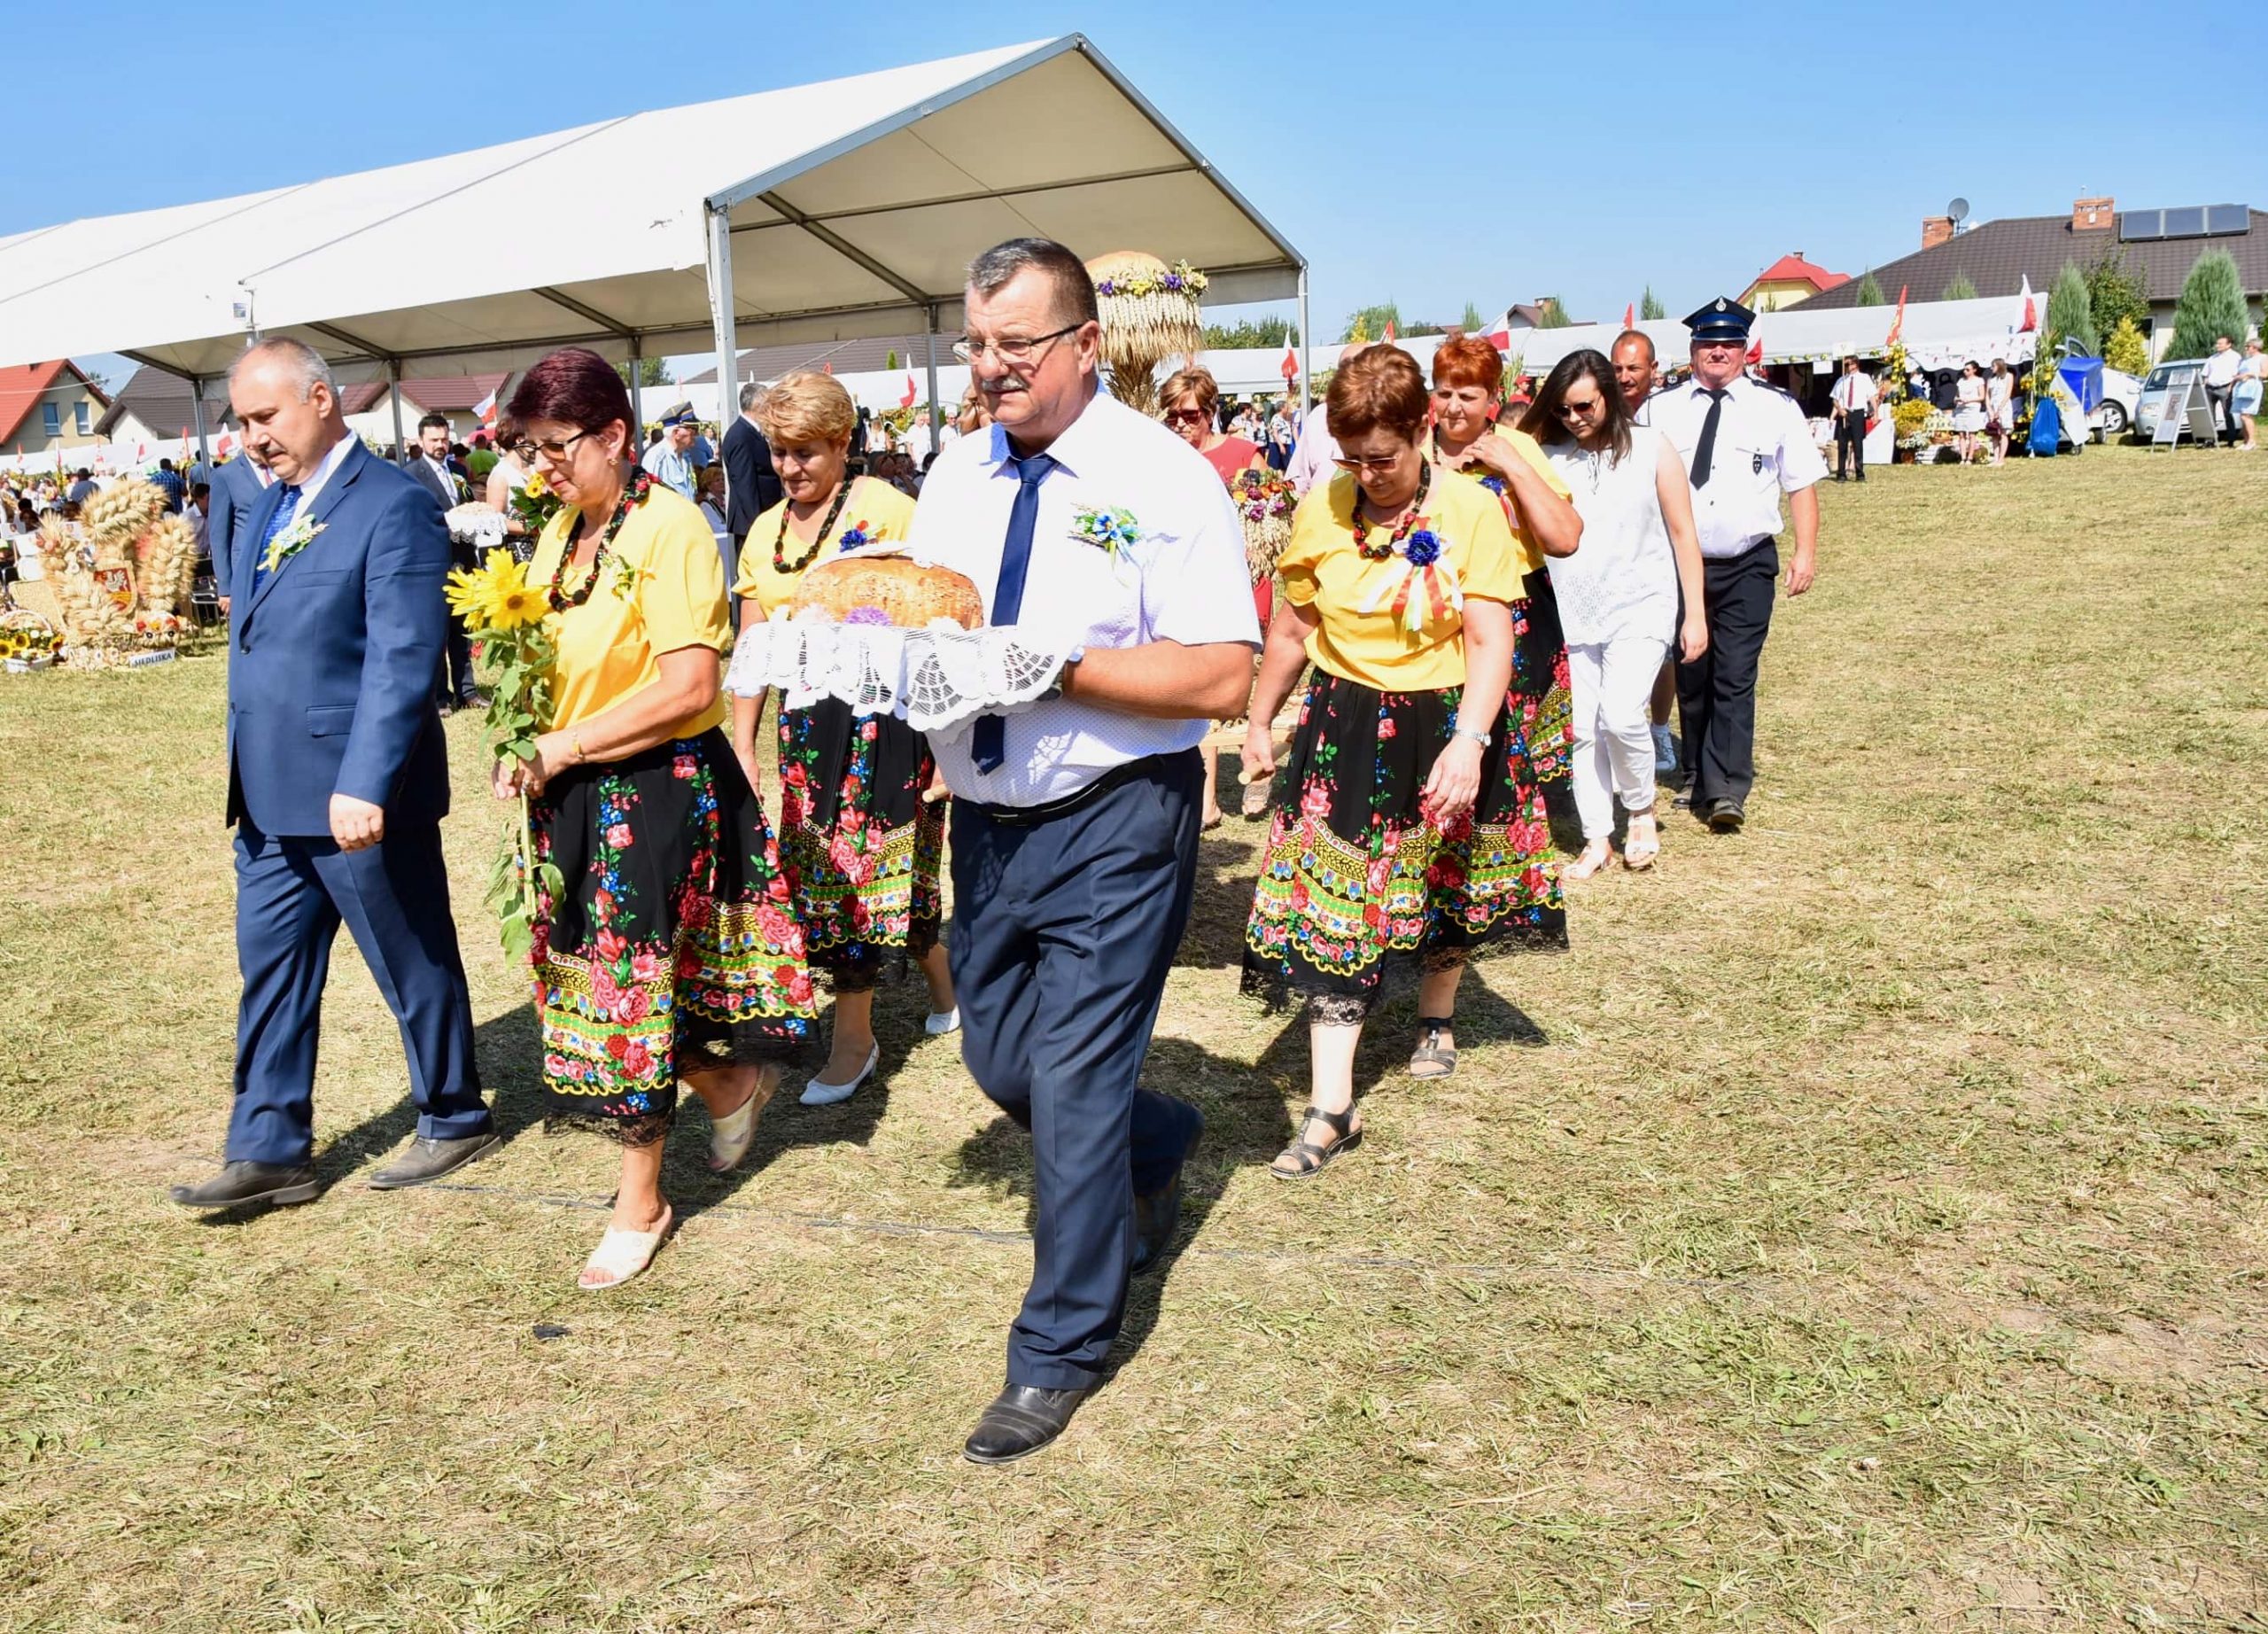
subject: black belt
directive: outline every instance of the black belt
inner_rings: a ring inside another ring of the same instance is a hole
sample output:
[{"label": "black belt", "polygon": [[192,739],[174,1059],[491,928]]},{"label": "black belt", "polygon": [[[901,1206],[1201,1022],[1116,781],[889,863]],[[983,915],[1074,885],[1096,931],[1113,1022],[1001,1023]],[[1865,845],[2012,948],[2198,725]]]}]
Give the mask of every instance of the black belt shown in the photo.
[{"label": "black belt", "polygon": [[1173,757],[1154,754],[1122,764],[1107,771],[1086,786],[1060,799],[1034,805],[1015,806],[968,801],[963,803],[997,824],[1015,828],[1033,827],[1081,810],[1106,793],[1126,783],[1161,772]]}]

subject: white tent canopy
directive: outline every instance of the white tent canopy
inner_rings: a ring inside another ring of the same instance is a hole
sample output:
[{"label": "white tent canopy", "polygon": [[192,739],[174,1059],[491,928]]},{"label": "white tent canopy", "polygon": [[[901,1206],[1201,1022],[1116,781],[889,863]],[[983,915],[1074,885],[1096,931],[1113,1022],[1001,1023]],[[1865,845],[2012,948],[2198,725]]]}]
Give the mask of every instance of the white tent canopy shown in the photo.
[{"label": "white tent canopy", "polygon": [[[2023,300],[2020,295],[1909,304],[1905,309],[1899,338],[1913,363],[1935,370],[1972,359],[1987,365],[1996,356],[2014,365],[2031,360],[2039,334],[2022,330]],[[1889,331],[1898,316],[1897,307],[1879,307],[1781,310],[1759,314],[1752,330],[1767,363],[1832,362],[1851,355],[1871,361],[1886,356]],[[1619,323],[1514,331],[1508,351],[1526,374],[1540,376],[1572,351],[1589,347],[1606,353],[1621,330]],[[1648,335],[1666,364],[1682,363],[1689,354],[1689,332],[1679,320],[1647,320],[1635,325]],[[2034,319],[2045,317],[2045,297],[2034,296]]]},{"label": "white tent canopy", "polygon": [[958,329],[965,263],[990,243],[1028,233],[1058,238],[1084,255],[1139,247],[1207,268],[1213,302],[1235,303],[1304,295],[1304,261],[1083,36],[1073,35],[840,80],[626,117],[485,149],[215,201],[69,222],[0,240],[0,365],[109,350],[195,379],[222,374],[251,331],[302,338],[338,364],[397,370],[405,360],[446,358],[465,371],[517,369],[562,343],[587,344],[614,357],[715,347]]}]

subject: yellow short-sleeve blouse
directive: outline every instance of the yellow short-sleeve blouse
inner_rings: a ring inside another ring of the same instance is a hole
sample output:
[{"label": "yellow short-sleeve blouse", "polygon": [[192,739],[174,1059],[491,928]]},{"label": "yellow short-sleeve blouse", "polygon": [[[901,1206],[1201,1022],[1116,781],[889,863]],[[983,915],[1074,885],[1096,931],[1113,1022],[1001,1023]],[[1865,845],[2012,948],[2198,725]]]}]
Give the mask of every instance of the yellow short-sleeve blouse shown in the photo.
[{"label": "yellow short-sleeve blouse", "polygon": [[[608,548],[608,564],[583,604],[551,614],[547,621],[557,652],[552,682],[555,728],[571,727],[602,713],[659,680],[658,655],[697,645],[721,652],[730,642],[723,571],[713,533],[695,505],[658,483],[629,514]],[[547,524],[530,564],[529,579],[539,585],[552,583],[578,512],[567,507]],[[672,735],[688,738],[720,724],[726,716],[722,693],[710,707],[676,724]],[[571,566],[561,592],[570,595],[580,587],[581,577]]]},{"label": "yellow short-sleeve blouse", "polygon": [[787,500],[764,511],[751,525],[742,547],[734,595],[759,602],[766,619],[774,617],[793,595],[804,572],[835,555],[845,534],[857,530],[867,543],[906,540],[915,509],[914,501],[889,484],[863,477],[855,479],[835,524],[813,549],[789,532],[779,553],[791,564],[810,552],[810,560],[791,572],[781,573],[774,564],[774,550],[787,511]]},{"label": "yellow short-sleeve blouse", "polygon": [[[1499,424],[1494,433],[1503,439],[1563,498],[1571,498],[1573,493],[1533,436],[1507,425]],[[1508,499],[1501,494],[1495,494],[1511,531],[1524,574],[1544,572],[1547,562],[1542,551],[1526,537]],[[1495,494],[1491,484],[1502,481],[1477,463],[1464,468],[1464,473]]]},{"label": "yellow short-sleeve blouse", "polygon": [[[1369,613],[1360,610],[1374,591],[1401,577],[1407,564],[1400,556],[1372,562],[1360,556],[1354,539],[1354,514],[1359,491],[1353,477],[1343,473],[1309,491],[1295,512],[1291,539],[1278,564],[1287,600],[1315,611],[1319,623],[1305,642],[1309,660],[1332,673],[1384,692],[1432,691],[1464,684],[1465,674],[1462,616],[1452,603],[1440,615],[1429,611],[1414,636],[1394,611],[1394,591],[1389,587]],[[1424,513],[1412,530],[1429,529],[1441,542],[1441,561],[1454,567],[1463,596],[1509,603],[1523,597],[1520,557],[1503,508],[1495,494],[1469,478],[1436,469]],[[1387,530],[1372,529],[1373,546],[1389,537]]]}]

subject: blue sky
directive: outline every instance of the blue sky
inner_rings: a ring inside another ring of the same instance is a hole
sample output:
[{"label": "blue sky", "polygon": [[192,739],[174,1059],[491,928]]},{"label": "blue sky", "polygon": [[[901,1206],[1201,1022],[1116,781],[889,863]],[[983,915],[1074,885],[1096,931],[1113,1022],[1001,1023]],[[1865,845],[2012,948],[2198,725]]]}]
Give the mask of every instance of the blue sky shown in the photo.
[{"label": "blue sky", "polygon": [[[1787,250],[1851,273],[1918,247],[1919,221],[1963,194],[1977,218],[2062,211],[2077,195],[2103,193],[2132,206],[2268,200],[2268,95],[2262,94],[2260,12],[2231,4],[1908,5],[1381,7],[1323,0],[1301,6],[757,5],[696,0],[399,8],[271,4],[189,7],[128,2],[99,8],[30,7],[10,18],[8,102],[19,140],[0,150],[0,231],[289,183],[470,147],[655,106],[724,97],[1073,31],[1085,32],[1310,260],[1317,331],[1332,336],[1355,307],[1391,297],[1413,318],[1560,293],[1578,317],[1616,318],[1650,282],[1674,315],[1744,284]],[[2135,60],[2124,82],[2087,65]]]}]

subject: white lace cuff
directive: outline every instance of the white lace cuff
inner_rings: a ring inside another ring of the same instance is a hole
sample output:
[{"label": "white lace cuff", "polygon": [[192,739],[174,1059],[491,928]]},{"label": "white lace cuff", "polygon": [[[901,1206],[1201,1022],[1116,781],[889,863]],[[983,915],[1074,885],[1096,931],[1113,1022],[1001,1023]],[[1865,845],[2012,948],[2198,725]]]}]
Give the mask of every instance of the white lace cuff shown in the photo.
[{"label": "white lace cuff", "polygon": [[1080,642],[1023,626],[965,630],[945,620],[920,630],[871,624],[806,623],[784,616],[747,625],[739,634],[725,684],[727,692],[748,697],[778,687],[789,708],[804,707],[831,696],[862,713],[894,713],[920,732],[943,735],[980,714],[1019,714],[1051,693],[1065,664],[1079,653]]}]

